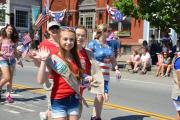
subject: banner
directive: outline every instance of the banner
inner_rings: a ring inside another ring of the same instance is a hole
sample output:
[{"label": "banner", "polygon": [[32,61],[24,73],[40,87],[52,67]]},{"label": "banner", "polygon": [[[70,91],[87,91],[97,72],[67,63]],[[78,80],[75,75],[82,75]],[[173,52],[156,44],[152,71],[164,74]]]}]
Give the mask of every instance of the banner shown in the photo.
[{"label": "banner", "polygon": [[50,14],[52,18],[53,16],[53,20],[59,22],[61,22],[63,19],[65,15],[66,11],[66,9],[65,9],[61,11],[50,11]]},{"label": "banner", "polygon": [[117,21],[115,22],[120,22],[126,19],[126,16],[123,15],[122,12],[117,9],[115,9],[111,7],[107,4],[106,5],[106,9],[108,13],[108,14],[112,20]]},{"label": "banner", "polygon": [[37,20],[38,16],[40,13],[40,6],[32,6],[32,24],[35,24],[36,20]]}]

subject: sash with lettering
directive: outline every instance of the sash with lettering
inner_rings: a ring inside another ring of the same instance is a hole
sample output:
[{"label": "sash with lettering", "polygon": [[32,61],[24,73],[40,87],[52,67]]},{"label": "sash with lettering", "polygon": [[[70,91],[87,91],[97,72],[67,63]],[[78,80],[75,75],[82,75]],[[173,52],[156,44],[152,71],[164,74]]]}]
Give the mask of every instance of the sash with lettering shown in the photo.
[{"label": "sash with lettering", "polygon": [[67,64],[57,55],[53,54],[50,58],[47,59],[47,65],[57,73],[61,75],[64,79],[71,87],[77,94],[79,97],[88,108],[88,105],[85,99],[80,95],[79,88],[80,82],[78,82],[77,78],[73,75]]}]

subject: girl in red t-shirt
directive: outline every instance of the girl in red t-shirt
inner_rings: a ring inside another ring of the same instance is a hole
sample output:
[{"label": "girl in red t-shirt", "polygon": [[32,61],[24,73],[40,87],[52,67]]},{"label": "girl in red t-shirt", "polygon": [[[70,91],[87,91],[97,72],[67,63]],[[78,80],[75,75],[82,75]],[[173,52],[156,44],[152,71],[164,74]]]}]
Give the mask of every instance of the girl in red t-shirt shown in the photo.
[{"label": "girl in red t-shirt", "polygon": [[[54,119],[59,120],[67,120],[65,119],[74,120],[78,120],[79,118],[79,109],[80,105],[79,100],[74,89],[72,88],[62,76],[63,75],[58,74],[50,68],[50,70],[54,79],[54,84],[52,90],[51,97],[52,117]],[[64,28],[66,29],[61,29],[59,41],[59,52],[55,55],[57,56],[67,64],[73,75],[77,78],[78,82],[82,72],[81,64],[79,58],[77,54],[77,50],[76,37],[75,31],[71,30],[72,29]],[[50,55],[50,51],[47,48],[43,47],[39,50],[39,55],[41,59],[41,63],[39,68],[38,73],[37,79],[40,84],[44,83],[47,79],[47,75],[45,71],[46,69],[46,61]]]},{"label": "girl in red t-shirt", "polygon": [[[85,27],[83,26],[78,26],[76,29],[76,33],[77,45],[78,55],[80,59],[81,65],[84,71],[84,72],[86,75],[90,75],[91,73],[91,64],[89,59],[85,48],[84,47],[87,40],[87,31]],[[90,87],[89,83],[90,83],[89,81],[86,85],[86,83],[81,86],[80,87],[80,92],[82,96],[83,94],[83,92],[86,87]],[[81,104],[80,111],[80,115],[82,112],[83,106]]]},{"label": "girl in red t-shirt", "polygon": [[[90,75],[91,71],[91,65],[90,61],[88,57],[88,55],[85,48],[84,48],[87,38],[87,31],[85,27],[83,26],[78,26],[76,29],[76,33],[77,45],[78,55],[80,59],[81,65],[84,71],[84,72],[86,75]],[[83,85],[81,88],[81,95],[83,92],[83,87],[82,89]],[[86,84],[84,87],[86,86],[87,88]]]},{"label": "girl in red t-shirt", "polygon": [[[57,54],[59,51],[58,37],[60,29],[60,25],[59,23],[55,21],[50,21],[52,22],[49,22],[47,26],[47,30],[45,34],[46,39],[42,41],[38,47],[38,49],[40,49],[44,47],[45,47],[50,51],[50,55],[55,54]],[[48,110],[45,112],[40,112],[40,118],[47,119],[45,118],[49,118],[51,117],[50,113],[51,114],[50,104],[49,100],[50,98],[51,90],[48,90],[47,94],[48,106]],[[38,51],[30,51],[28,54],[30,58],[32,58],[35,65],[39,67],[40,65],[40,60],[38,54],[36,52]],[[47,91],[47,87],[48,89],[52,88],[51,79],[52,79],[54,78],[50,75],[48,75],[49,81],[45,82],[43,86]]]}]

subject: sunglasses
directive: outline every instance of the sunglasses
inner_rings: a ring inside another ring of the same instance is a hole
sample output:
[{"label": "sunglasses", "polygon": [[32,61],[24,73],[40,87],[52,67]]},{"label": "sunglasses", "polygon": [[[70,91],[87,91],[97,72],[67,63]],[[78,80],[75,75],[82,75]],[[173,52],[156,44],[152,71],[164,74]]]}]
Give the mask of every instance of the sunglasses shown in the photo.
[{"label": "sunglasses", "polygon": [[69,30],[73,32],[75,32],[75,28],[73,27],[65,26],[61,26],[60,29],[63,30]]}]

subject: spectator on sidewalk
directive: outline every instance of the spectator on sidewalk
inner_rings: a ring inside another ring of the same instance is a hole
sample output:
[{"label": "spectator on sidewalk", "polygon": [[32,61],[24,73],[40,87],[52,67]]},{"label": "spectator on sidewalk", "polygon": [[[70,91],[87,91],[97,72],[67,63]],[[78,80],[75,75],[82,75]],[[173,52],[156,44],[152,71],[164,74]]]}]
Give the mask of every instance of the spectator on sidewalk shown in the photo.
[{"label": "spectator on sidewalk", "polygon": [[155,37],[152,33],[151,38],[150,51],[149,50],[152,60],[152,64],[154,65],[158,62],[158,58],[156,54],[156,53],[160,53],[161,52],[161,48],[160,45],[156,39],[155,41]]},{"label": "spectator on sidewalk", "polygon": [[142,47],[144,47],[148,48],[149,51],[149,48],[147,40],[144,40],[142,44]]},{"label": "spectator on sidewalk", "polygon": [[149,70],[151,67],[151,57],[148,51],[148,48],[147,47],[143,47],[142,50],[142,54],[140,59],[141,60],[135,63],[133,73],[137,73],[140,69],[142,71],[139,73],[144,74],[146,74],[147,70]]},{"label": "spectator on sidewalk", "polygon": [[165,76],[165,77],[170,75],[170,73],[172,65],[172,61],[170,57],[168,52],[165,52],[164,54],[163,52],[163,56],[164,60],[163,58],[162,71],[161,70],[162,75],[160,76]]},{"label": "spectator on sidewalk", "polygon": [[135,63],[140,61],[140,55],[139,55],[137,50],[133,49],[132,54],[132,56],[131,54],[127,61],[128,66],[128,70],[132,69],[133,71]]},{"label": "spectator on sidewalk", "polygon": [[157,70],[156,76],[162,75],[160,76],[165,76],[165,77],[170,75],[170,73],[172,65],[172,61],[168,53],[169,52],[165,52],[163,53],[162,54],[162,58],[161,59],[162,63],[161,61]]}]

